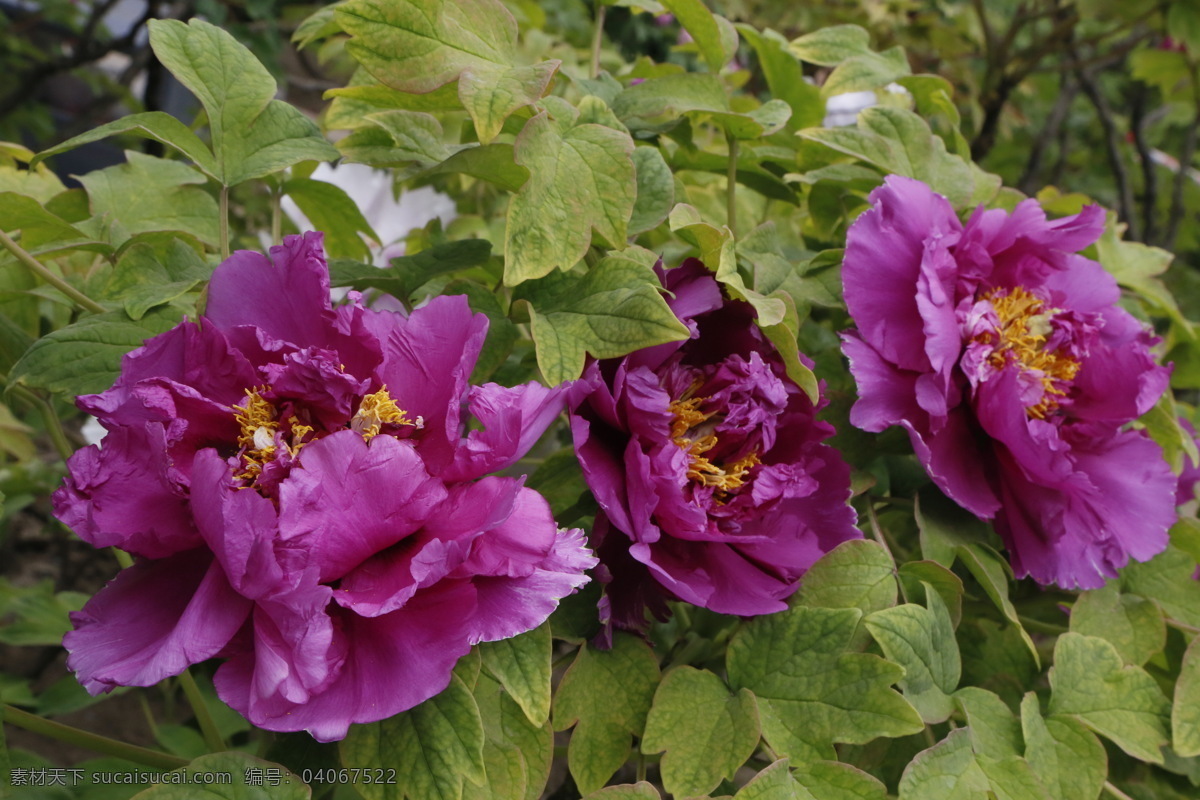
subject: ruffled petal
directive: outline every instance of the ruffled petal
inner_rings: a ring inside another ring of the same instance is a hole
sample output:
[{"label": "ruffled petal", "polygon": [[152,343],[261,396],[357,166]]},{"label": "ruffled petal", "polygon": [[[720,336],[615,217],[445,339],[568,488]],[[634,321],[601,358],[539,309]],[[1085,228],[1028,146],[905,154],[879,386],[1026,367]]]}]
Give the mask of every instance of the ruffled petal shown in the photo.
[{"label": "ruffled petal", "polygon": [[283,540],[311,549],[313,562],[319,565],[321,581],[337,580],[372,555],[399,542],[420,528],[447,495],[443,483],[429,475],[421,458],[412,443],[378,435],[368,445],[357,432],[347,430],[330,435],[305,446],[300,455],[300,464],[280,486],[280,529]]},{"label": "ruffled petal", "polygon": [[186,493],[181,487],[167,453],[163,429],[151,422],[138,426],[116,428],[105,437],[102,447],[90,446],[77,451],[68,461],[68,474],[63,485],[53,495],[55,515],[82,538],[97,547],[115,546],[144,557],[161,558],[198,546],[201,542],[192,520]]},{"label": "ruffled petal", "polygon": [[250,614],[252,603],[232,589],[219,564],[204,550],[192,550],[154,561],[140,561],[122,572],[88,602],[82,610],[71,615],[75,630],[65,634],[64,645],[70,654],[67,665],[93,695],[120,686],[150,686],[191,666],[216,655],[232,638]]}]

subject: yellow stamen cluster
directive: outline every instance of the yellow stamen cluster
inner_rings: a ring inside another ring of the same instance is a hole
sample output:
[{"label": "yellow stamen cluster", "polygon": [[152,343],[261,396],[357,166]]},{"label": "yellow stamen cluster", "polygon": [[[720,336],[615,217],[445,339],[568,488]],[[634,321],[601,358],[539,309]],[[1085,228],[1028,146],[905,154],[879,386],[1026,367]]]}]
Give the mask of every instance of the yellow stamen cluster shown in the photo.
[{"label": "yellow stamen cluster", "polygon": [[[276,449],[275,438],[281,427],[281,423],[277,417],[277,410],[271,402],[260,396],[270,388],[266,386],[246,390],[247,400],[245,406],[234,406],[235,418],[241,429],[237,442],[242,451],[243,470],[233,477],[252,483],[261,473],[264,466],[275,457]],[[294,458],[315,428],[301,423],[297,417],[289,416],[285,423],[290,434],[290,444],[284,444]]]},{"label": "yellow stamen cluster", "polygon": [[718,500],[744,485],[750,469],[761,462],[756,450],[733,463],[722,467],[702,455],[717,446],[718,438],[706,425],[716,412],[705,413],[698,408],[706,398],[693,397],[670,402],[669,409],[674,416],[671,429],[672,440],[689,455],[688,478],[705,486],[715,487]]},{"label": "yellow stamen cluster", "polygon": [[997,368],[1003,368],[1012,358],[1023,370],[1039,372],[1044,389],[1042,400],[1026,409],[1029,418],[1042,419],[1060,405],[1058,399],[1066,395],[1065,385],[1078,374],[1080,362],[1065,354],[1044,349],[1046,337],[1050,330],[1049,318],[1059,309],[1046,309],[1044,302],[1021,287],[1009,289],[993,289],[981,298],[990,301],[999,319],[999,338],[989,359],[990,363]]},{"label": "yellow stamen cluster", "polygon": [[390,396],[385,385],[379,391],[365,396],[362,400],[359,408],[351,421],[351,428],[362,435],[364,440],[368,442],[382,431],[382,427],[386,424],[414,426],[418,428],[422,427],[422,420],[419,418],[415,421],[408,418],[405,412],[397,406]]},{"label": "yellow stamen cluster", "polygon": [[237,443],[243,451],[242,459],[245,469],[234,476],[238,479],[252,481],[261,473],[263,465],[274,457],[275,450],[274,437],[279,428],[275,407],[260,395],[269,387],[261,386],[246,390],[247,400],[246,405],[241,407],[234,406],[235,418],[241,428]]}]

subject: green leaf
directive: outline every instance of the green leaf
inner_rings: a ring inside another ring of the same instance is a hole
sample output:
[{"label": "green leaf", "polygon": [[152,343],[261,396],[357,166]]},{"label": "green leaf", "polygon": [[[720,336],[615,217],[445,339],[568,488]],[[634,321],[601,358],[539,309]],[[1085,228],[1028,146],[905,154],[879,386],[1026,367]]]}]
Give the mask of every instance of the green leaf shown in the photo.
[{"label": "green leaf", "polygon": [[905,676],[899,684],[905,696],[927,723],[945,722],[953,711],[951,696],[961,676],[961,660],[949,613],[939,593],[926,585],[926,598],[928,608],[910,603],[878,611],[864,618],[864,623],[889,660],[905,667]]},{"label": "green leaf", "polygon": [[836,67],[823,84],[821,90],[822,97],[826,99],[835,95],[855,91],[876,89],[909,74],[910,70],[902,49],[897,47],[879,54],[870,49],[870,36],[866,30],[856,25],[838,25],[826,27],[792,41],[790,48],[792,53],[802,61],[828,67]]},{"label": "green leaf", "polygon": [[1053,717],[1043,720],[1037,696],[1030,691],[1023,699],[1021,705],[1021,723],[1025,747],[1025,757],[1039,780],[1055,800],[1097,800],[1108,773],[1108,761],[1104,747],[1094,734],[1083,725],[1068,717]]},{"label": "green leaf", "polygon": [[966,716],[973,752],[998,760],[1021,754],[1023,747],[1021,725],[1009,708],[998,695],[978,687],[966,686],[954,693],[954,700]]},{"label": "green leaf", "polygon": [[582,794],[598,790],[630,756],[631,736],[641,736],[659,678],[659,666],[654,654],[643,640],[628,634],[617,633],[611,650],[603,651],[584,645],[563,678],[554,700],[553,727],[560,731],[575,726],[568,749],[568,768]]},{"label": "green leaf", "polygon": [[528,121],[516,141],[514,153],[516,162],[530,171],[530,178],[510,201],[505,236],[505,283],[511,286],[546,275],[557,268],[566,270],[583,258],[592,240],[593,229],[612,247],[623,246],[636,197],[637,186],[632,155],[634,148],[630,135],[598,124],[574,124],[573,120],[554,120],[544,111]]},{"label": "green leaf", "polygon": [[276,83],[264,66],[230,34],[202,20],[194,19],[187,24],[176,20],[151,20],[149,24],[151,48],[164,66],[199,99],[207,114],[214,156],[214,177],[222,184],[230,186],[277,171],[307,160],[328,161],[338,157],[338,151],[324,139],[316,125],[299,110],[282,101],[273,99],[277,88]]},{"label": "green leaf", "polygon": [[1146,562],[1132,561],[1121,570],[1121,586],[1123,591],[1152,599],[1161,607],[1168,617],[1185,623],[1193,627],[1200,627],[1200,583],[1191,579],[1196,569],[1196,559],[1170,544],[1163,552]]},{"label": "green leaf", "polygon": [[634,784],[608,786],[586,795],[582,800],[661,800],[661,796],[652,783],[642,781]]},{"label": "green leaf", "polygon": [[21,230],[21,243],[26,250],[32,251],[47,243],[54,243],[57,249],[63,249],[72,244],[84,245],[89,249],[100,249],[110,253],[111,246],[96,241],[79,229],[45,208],[34,198],[12,192],[0,192],[0,228],[8,232]]},{"label": "green leaf", "polygon": [[734,800],[819,800],[808,789],[797,782],[788,768],[788,758],[778,760],[763,770],[737,792]]},{"label": "green leaf", "polygon": [[664,752],[660,766],[664,788],[677,797],[706,795],[719,785],[723,778],[732,779],[737,771],[753,753],[759,741],[760,731],[754,695],[745,688],[732,695],[720,678],[711,672],[684,666],[672,670],[665,675],[654,696],[641,744],[642,752],[648,754]]},{"label": "green leaf", "polygon": [[899,784],[899,800],[985,800],[989,800],[990,783],[987,776],[978,764],[973,751],[968,729],[952,730],[944,740],[919,754],[904,771]]},{"label": "green leaf", "polygon": [[173,239],[162,257],[149,242],[136,242],[125,248],[102,292],[99,299],[121,301],[130,319],[140,321],[149,309],[171,301],[191,290],[211,275],[211,269],[193,249],[177,239]]},{"label": "green leaf", "polygon": [[16,587],[6,579],[0,579],[0,639],[0,643],[18,646],[57,646],[61,644],[63,635],[73,628],[67,614],[81,609],[88,598],[84,595],[74,592],[55,592],[52,581],[45,580],[31,586]]},{"label": "green leaf", "polygon": [[736,33],[726,21],[715,16],[701,0],[660,0],[667,11],[673,14],[684,29],[691,35],[710,70],[714,73],[719,72],[736,54],[738,42]]},{"label": "green leaf", "polygon": [[515,162],[513,158],[514,149],[512,145],[500,143],[477,147],[468,147],[456,153],[440,164],[423,172],[423,176],[460,173],[485,180],[508,192],[516,192],[529,179],[529,170]]},{"label": "green leaf", "polygon": [[1070,618],[1070,631],[1102,638],[1112,643],[1126,663],[1141,666],[1162,650],[1166,643],[1166,628],[1162,612],[1155,603],[1139,596],[1121,593],[1115,581],[1101,589],[1082,592],[1072,608]]},{"label": "green leaf", "polygon": [[1171,704],[1152,677],[1139,667],[1124,664],[1116,648],[1105,639],[1068,632],[1059,637],[1055,646],[1054,664],[1049,673],[1051,696],[1049,708],[1051,715],[1065,715],[1075,718],[1111,741],[1134,758],[1158,764],[1163,763],[1160,747],[1168,742],[1167,729]]},{"label": "green leaf", "polygon": [[[200,756],[187,765],[168,774],[186,776],[176,779],[166,779],[135,795],[136,800],[309,800],[312,790],[296,775],[278,765],[241,752],[229,751]],[[232,779],[230,784],[217,784],[213,779],[215,775],[228,776]],[[277,786],[273,784],[276,777],[280,780]],[[270,781],[265,780],[267,775],[272,776]]]},{"label": "green leaf", "polygon": [[438,244],[414,254],[392,258],[391,267],[381,269],[365,264],[343,261],[332,261],[330,265],[331,285],[348,287],[360,290],[376,288],[406,300],[426,282],[438,276],[478,266],[487,262],[491,252],[491,242],[485,239],[466,239]]},{"label": "green leaf", "polygon": [[379,237],[345,190],[333,184],[306,178],[293,178],[283,183],[282,191],[294,201],[301,212],[308,218],[313,228],[324,232],[324,247],[330,258],[351,258],[368,261],[372,252],[359,234],[364,234],[379,243]]},{"label": "green leaf", "polygon": [[187,157],[203,172],[210,177],[217,178],[217,167],[212,154],[205,143],[187,126],[166,112],[153,111],[130,115],[90,130],[45,150],[36,155],[30,165],[31,169],[42,160],[65,151],[111,136],[130,133],[152,139],[175,149]]},{"label": "green leaf", "polygon": [[1139,242],[1125,241],[1120,238],[1126,226],[1117,222],[1114,214],[1109,217],[1105,230],[1095,244],[1097,259],[1120,285],[1136,292],[1166,313],[1176,325],[1188,334],[1190,338],[1195,338],[1192,323],[1184,317],[1173,295],[1164,283],[1156,277],[1166,271],[1174,257],[1171,253],[1160,248],[1148,246]]},{"label": "green leaf", "polygon": [[707,117],[737,139],[754,139],[769,135],[782,129],[791,115],[791,109],[784,100],[774,99],[755,109],[744,112],[734,110],[723,85],[715,75],[696,73],[678,73],[647,79],[642,83],[626,88],[613,103],[613,110],[622,121],[633,127],[636,120],[643,120],[644,125],[673,127],[684,114],[699,120]]},{"label": "green leaf", "polygon": [[797,58],[808,63],[831,68],[852,57],[871,54],[869,31],[857,25],[844,24],[825,27],[791,41],[790,49]]},{"label": "green leaf", "polygon": [[78,178],[87,191],[92,214],[97,217],[108,216],[120,221],[122,228],[131,236],[141,233],[160,231],[175,231],[190,234],[203,243],[215,247],[219,240],[219,218],[217,201],[207,192],[195,184],[206,184],[205,178],[183,163],[144,155],[134,151],[126,151],[126,163],[91,172]]},{"label": "green leaf", "polygon": [[964,589],[962,580],[953,572],[935,561],[921,560],[906,562],[900,565],[898,576],[909,598],[924,597],[927,589],[931,586],[939,593],[948,610],[952,624],[957,627],[961,617]]},{"label": "green leaf", "polygon": [[538,365],[550,385],[577,378],[582,372],[586,352],[600,359],[618,357],[642,348],[686,338],[687,330],[667,305],[660,292],[661,286],[651,267],[656,257],[647,251],[631,248],[607,256],[582,278],[571,277],[553,281],[553,286],[533,285],[523,294],[531,302],[531,328],[537,351]]},{"label": "green leaf", "polygon": [[46,203],[59,194],[66,188],[55,174],[44,165],[26,169],[19,169],[14,166],[4,164],[0,155],[0,191],[8,191],[31,197],[40,203]]},{"label": "green leaf", "polygon": [[485,674],[480,674],[474,693],[484,725],[485,737],[483,755],[486,778],[482,786],[464,785],[464,800],[537,800],[542,794],[548,779],[553,755],[553,733],[547,720],[539,725],[532,724],[510,695],[500,685]]},{"label": "green leaf", "polygon": [[14,366],[10,374],[10,381],[37,388],[74,395],[101,392],[111,385],[119,373],[121,357],[150,338],[171,328],[179,321],[180,315],[177,310],[166,308],[149,312],[136,321],[119,311],[85,317],[36,341]]},{"label": "green leaf", "polygon": [[871,775],[848,764],[832,761],[819,761],[801,765],[793,770],[793,778],[816,798],[823,800],[887,800],[887,791],[885,785]]},{"label": "green leaf", "polygon": [[342,763],[368,769],[393,767],[398,771],[396,784],[360,783],[354,788],[368,800],[399,800],[406,797],[416,800],[461,800],[464,780],[479,785],[485,781],[485,768],[483,758],[484,732],[479,710],[471,691],[456,672],[446,690],[412,709],[380,722],[354,726],[340,746]]},{"label": "green leaf", "polygon": [[876,656],[847,650],[862,613],[857,609],[831,609],[799,607],[751,620],[734,635],[727,652],[727,665],[730,682],[736,688],[748,688],[756,694],[764,738],[775,752],[802,761],[835,759],[833,742],[864,743],[879,736],[901,736],[921,731],[924,726],[917,712],[890,686],[905,676],[902,668]]},{"label": "green leaf", "polygon": [[897,594],[894,564],[889,553],[878,543],[870,540],[859,539],[844,542],[818,559],[807,572],[802,582],[797,602],[805,606],[829,608],[856,608],[866,615],[895,605]]},{"label": "green leaf", "polygon": [[959,548],[959,557],[995,605],[1018,632],[1034,659],[1035,663],[1040,664],[1040,656],[1034,643],[1020,622],[1018,612],[1009,597],[1010,572],[1006,561],[989,546],[982,544],[970,544]]},{"label": "green leaf", "polygon": [[821,125],[825,115],[825,103],[819,88],[804,80],[802,65],[788,49],[787,39],[769,28],[761,32],[749,25],[739,23],[737,28],[756,53],[772,97],[785,101],[793,111],[785,127],[790,131]]},{"label": "green leaf", "polygon": [[459,81],[459,98],[472,118],[480,143],[489,144],[500,132],[506,119],[515,111],[536,102],[544,96],[555,73],[561,64],[557,59],[528,66],[478,69],[474,68],[463,71]]},{"label": "green leaf", "polygon": [[536,629],[512,638],[481,644],[480,651],[484,666],[504,687],[517,703],[533,725],[540,726],[549,718],[551,697],[551,667],[552,645],[549,625],[544,623]]},{"label": "green leaf", "polygon": [[944,196],[957,208],[965,208],[973,198],[975,187],[975,176],[968,163],[963,157],[948,152],[942,139],[933,134],[926,121],[909,110],[876,105],[859,113],[857,128],[810,128],[797,132],[802,138],[822,144],[838,152],[856,157],[886,172],[919,179]]},{"label": "green leaf", "polygon": [[1179,677],[1176,683],[1172,711],[1172,745],[1177,754],[1184,757],[1200,756],[1200,643],[1200,636],[1193,639],[1183,657]]},{"label": "green leaf", "polygon": [[636,147],[632,153],[637,185],[636,199],[627,231],[630,236],[651,230],[666,220],[674,203],[674,176],[658,148],[654,147]]},{"label": "green leaf", "polygon": [[337,17],[344,31],[353,37],[346,45],[347,51],[375,77],[389,87],[408,93],[427,93],[457,79],[463,71],[472,68],[483,71],[513,65],[517,40],[517,24],[508,10],[496,0],[397,0],[388,3],[376,0],[354,0],[338,7]]}]

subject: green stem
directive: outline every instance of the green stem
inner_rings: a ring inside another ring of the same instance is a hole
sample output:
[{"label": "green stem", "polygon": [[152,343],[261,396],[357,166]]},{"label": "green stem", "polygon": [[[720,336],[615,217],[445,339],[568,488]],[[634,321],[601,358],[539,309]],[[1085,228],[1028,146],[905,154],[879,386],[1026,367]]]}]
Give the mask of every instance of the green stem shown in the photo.
[{"label": "green stem", "polygon": [[726,136],[728,147],[727,188],[726,195],[727,217],[727,224],[736,239],[737,233],[736,206],[736,187],[737,165],[739,146],[738,141],[731,133],[727,132]]},{"label": "green stem", "polygon": [[37,276],[59,290],[81,308],[94,313],[104,313],[106,309],[85,295],[48,269],[8,236],[4,231],[0,230],[0,243],[19,261]]},{"label": "green stem", "polygon": [[4,703],[2,710],[3,721],[25,730],[63,742],[83,747],[96,752],[155,768],[170,770],[185,766],[189,761],[173,755],[133,745],[39,717]]},{"label": "green stem", "polygon": [[1200,628],[1193,626],[1169,617],[1165,620],[1168,625],[1181,631],[1192,634],[1200,634]]},{"label": "green stem", "polygon": [[228,258],[230,253],[229,244],[229,188],[223,185],[220,190],[219,197],[219,208],[220,240],[221,256],[223,260]]},{"label": "green stem", "polygon": [[186,669],[179,675],[179,682],[192,708],[206,744],[210,752],[214,753],[224,751],[228,749],[222,737],[217,728],[202,694],[190,670]]},{"label": "green stem", "polygon": [[72,456],[75,450],[66,437],[65,432],[58,417],[51,404],[33,392],[20,386],[14,386],[10,390],[14,395],[37,409],[42,419],[47,432],[55,448],[64,461]]},{"label": "green stem", "polygon": [[1068,627],[1045,622],[1023,615],[1019,615],[1018,620],[1023,627],[1030,631],[1047,634],[1056,635],[1060,635],[1069,632]]},{"label": "green stem", "polygon": [[282,182],[272,189],[272,243],[277,246],[282,243],[282,211],[281,207],[282,191]]},{"label": "green stem", "polygon": [[645,756],[638,749],[636,759],[636,778],[637,782],[642,782],[646,780],[647,765]]},{"label": "green stem", "polygon": [[594,34],[592,43],[591,58],[591,78],[594,79],[598,77],[600,69],[600,54],[603,36],[603,29],[605,21],[607,7],[602,0],[598,0]]},{"label": "green stem", "polygon": [[1129,795],[1118,789],[1110,782],[1104,781],[1103,788],[1119,800],[1134,800]]}]

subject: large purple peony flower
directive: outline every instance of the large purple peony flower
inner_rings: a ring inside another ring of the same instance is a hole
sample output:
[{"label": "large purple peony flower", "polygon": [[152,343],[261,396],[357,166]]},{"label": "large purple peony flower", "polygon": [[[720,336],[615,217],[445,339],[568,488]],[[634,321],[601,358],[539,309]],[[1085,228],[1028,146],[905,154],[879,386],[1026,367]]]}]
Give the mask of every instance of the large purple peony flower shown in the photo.
[{"label": "large purple peony flower", "polygon": [[620,628],[641,629],[646,607],[663,617],[666,599],[676,598],[723,613],[753,616],[783,610],[803,573],[824,553],[845,540],[861,537],[850,506],[849,469],[836,451],[821,442],[833,432],[830,425],[816,421],[814,404],[786,374],[783,359],[755,322],[755,310],[745,302],[726,300],[712,274],[692,258],[676,269],[658,270],[672,310],[691,331],[691,338],[638,351],[623,358],[591,363],[584,377],[594,388],[570,413],[575,445],[586,478],[600,506],[593,537],[607,584],[602,616]]},{"label": "large purple peony flower", "polygon": [[1131,557],[1142,562],[1164,549],[1175,514],[1175,479],[1158,446],[1142,432],[1125,429],[1126,424],[1151,408],[1166,388],[1170,371],[1154,362],[1151,333],[1119,306],[1117,282],[1097,263],[1075,253],[1101,234],[1105,215],[1095,205],[1071,217],[1050,222],[1034,200],[1023,201],[1011,212],[978,209],[963,226],[946,200],[918,181],[891,175],[870,197],[872,205],[849,230],[843,269],[845,300],[858,329],[844,334],[844,348],[861,394],[851,413],[852,423],[871,432],[902,424],[908,431],[915,451],[938,486],[955,501],[981,518],[990,518],[1009,549],[1016,574],[1063,587],[1097,588]]},{"label": "large purple peony flower", "polygon": [[[72,618],[76,629],[65,637],[70,667],[92,694],[121,685],[151,685],[211,656],[225,659],[214,677],[219,696],[261,728],[307,731],[323,742],[344,737],[350,723],[380,720],[416,705],[447,686],[453,665],[474,643],[511,637],[541,624],[562,598],[587,581],[583,571],[595,564],[579,530],[559,531],[545,500],[516,477],[480,477],[515,463],[562,408],[564,388],[467,386],[488,325],[461,297],[437,297],[407,317],[351,304],[332,308],[320,233],[289,237],[268,258],[254,252],[237,252],[214,271],[205,314],[197,324],[185,322],[125,357],[115,386],[77,401],[109,429],[103,443],[77,452],[69,461],[69,476],[54,497],[57,516],[91,544],[125,549],[138,558]],[[480,423],[464,436],[467,411]]]}]

